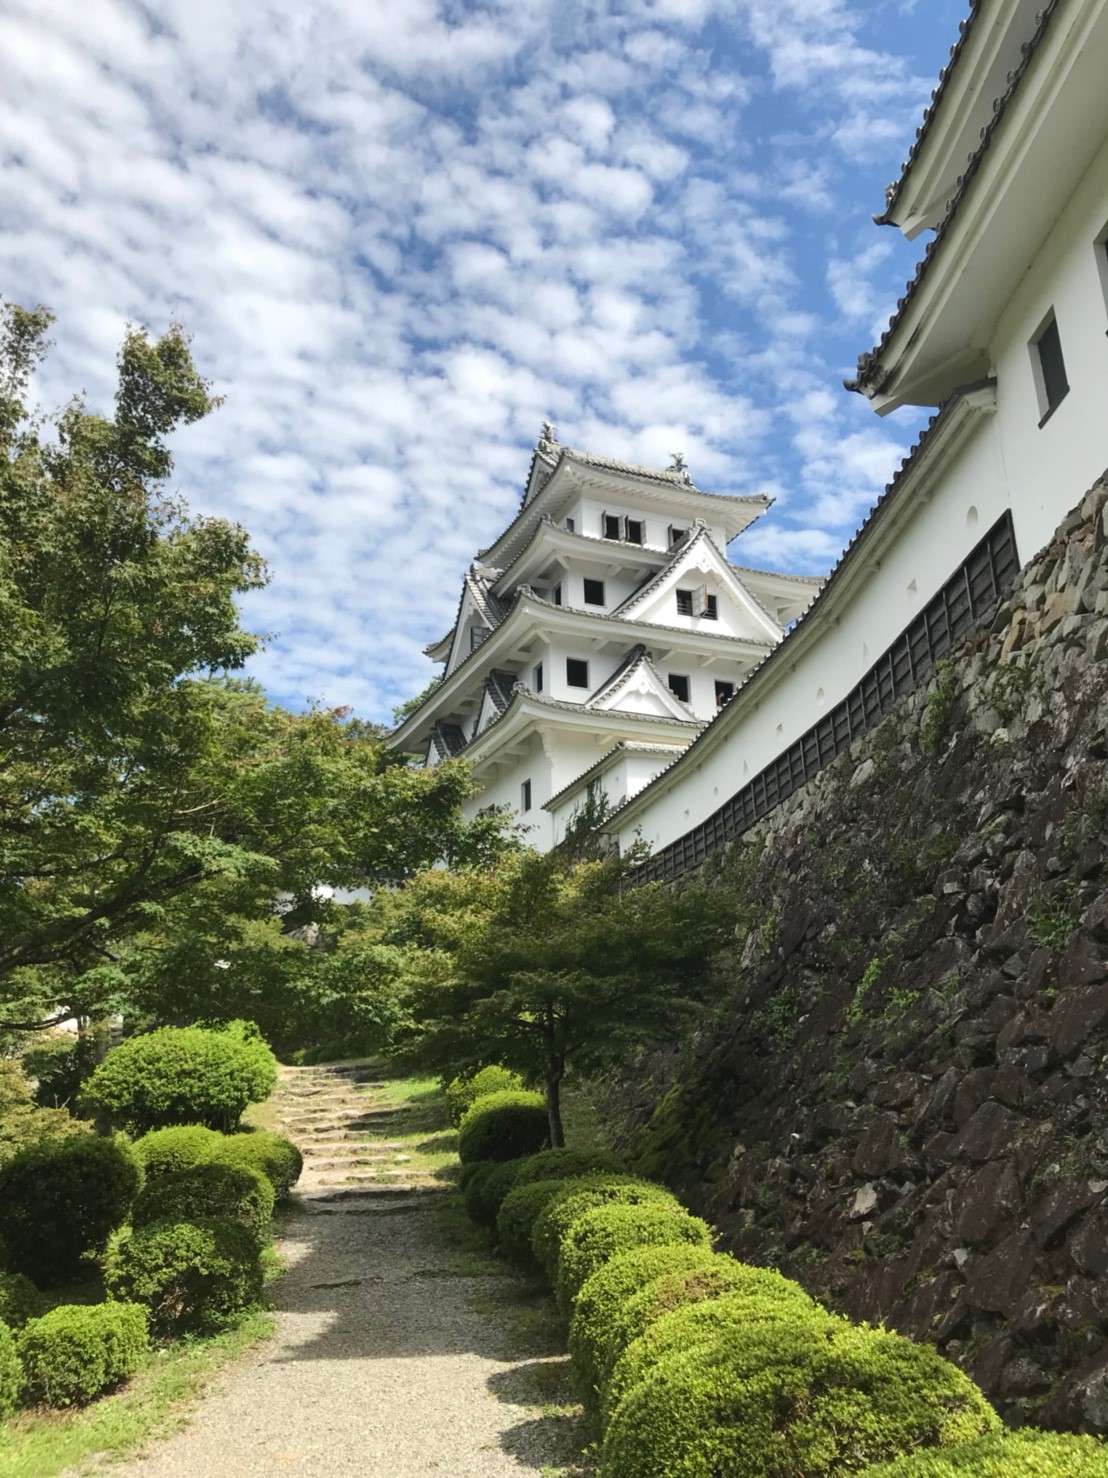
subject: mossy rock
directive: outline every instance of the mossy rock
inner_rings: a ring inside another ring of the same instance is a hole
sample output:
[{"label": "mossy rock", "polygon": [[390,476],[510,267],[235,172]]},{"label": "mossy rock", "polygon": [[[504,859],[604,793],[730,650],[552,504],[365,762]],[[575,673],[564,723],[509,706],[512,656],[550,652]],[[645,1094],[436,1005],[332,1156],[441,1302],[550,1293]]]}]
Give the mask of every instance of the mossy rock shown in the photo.
[{"label": "mossy rock", "polygon": [[614,1412],[604,1438],[599,1478],[832,1478],[919,1448],[954,1446],[1000,1430],[1000,1421],[972,1381],[933,1349],[887,1331],[856,1327],[825,1314],[732,1326],[706,1342],[669,1351],[624,1397]]},{"label": "mossy rock", "polygon": [[572,1222],[562,1239],[554,1285],[556,1297],[563,1312],[568,1313],[578,1292],[589,1277],[614,1256],[637,1247],[683,1244],[710,1248],[711,1233],[706,1223],[688,1212],[676,1202],[671,1206],[658,1202],[639,1206],[618,1204],[593,1208]]}]

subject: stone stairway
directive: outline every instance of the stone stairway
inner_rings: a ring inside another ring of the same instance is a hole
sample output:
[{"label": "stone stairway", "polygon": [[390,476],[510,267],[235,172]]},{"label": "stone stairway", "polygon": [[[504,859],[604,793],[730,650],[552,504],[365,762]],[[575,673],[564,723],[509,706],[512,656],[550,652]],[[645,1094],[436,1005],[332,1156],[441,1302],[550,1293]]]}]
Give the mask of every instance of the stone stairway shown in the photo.
[{"label": "stone stairway", "polygon": [[389,1099],[381,1073],[371,1066],[282,1067],[274,1100],[278,1129],[296,1143],[304,1156],[304,1170],[296,1189],[298,1194],[316,1200],[353,1192],[389,1194],[443,1189],[442,1182],[412,1162],[414,1158],[395,1134],[403,1117]]}]

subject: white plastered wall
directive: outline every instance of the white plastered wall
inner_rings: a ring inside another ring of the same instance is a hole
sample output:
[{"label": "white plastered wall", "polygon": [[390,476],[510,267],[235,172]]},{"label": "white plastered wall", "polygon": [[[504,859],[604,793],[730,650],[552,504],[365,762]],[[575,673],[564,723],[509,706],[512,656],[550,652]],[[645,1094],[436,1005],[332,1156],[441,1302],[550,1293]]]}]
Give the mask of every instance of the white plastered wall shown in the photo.
[{"label": "white plastered wall", "polygon": [[[1108,224],[1108,141],[1081,182],[997,326],[991,346],[998,382],[997,420],[1021,559],[1026,560],[1048,541],[1060,520],[1108,467],[1108,273],[1102,244]],[[1029,346],[1052,308],[1057,321],[1070,390],[1043,426]]]},{"label": "white plastered wall", "polygon": [[777,681],[755,684],[756,701],[745,701],[741,692],[733,701],[723,742],[709,752],[701,764],[679,770],[670,786],[660,783],[645,810],[618,830],[622,849],[632,845],[639,830],[654,851],[670,843],[702,821],[774,759],[851,690],[899,632],[906,627],[1009,505],[993,415],[983,415],[976,430],[953,458],[927,497],[916,497],[914,515],[904,524],[900,537],[853,587],[852,600],[836,605],[830,616],[817,609],[812,618],[820,634],[794,662],[788,658],[788,641],[775,657]]}]

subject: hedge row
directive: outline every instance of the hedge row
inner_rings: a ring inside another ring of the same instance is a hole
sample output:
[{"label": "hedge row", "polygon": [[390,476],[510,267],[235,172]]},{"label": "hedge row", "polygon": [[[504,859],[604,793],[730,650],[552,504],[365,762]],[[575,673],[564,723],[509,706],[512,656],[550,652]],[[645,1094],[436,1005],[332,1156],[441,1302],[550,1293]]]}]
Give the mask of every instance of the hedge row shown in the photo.
[{"label": "hedge row", "polygon": [[544,1270],[569,1321],[569,1348],[580,1393],[602,1427],[600,1478],[827,1478],[843,1473],[873,1478],[1108,1478],[1108,1446],[1093,1439],[1034,1433],[1007,1434],[981,1392],[967,1376],[933,1349],[883,1329],[855,1325],[817,1305],[793,1280],[711,1251],[709,1230],[662,1187],[596,1164],[576,1150],[512,1156],[521,1129],[501,1107],[483,1129],[483,1162],[466,1166],[464,1196],[475,1221],[496,1228],[502,1250],[520,1265]]},{"label": "hedge row", "polygon": [[[132,1144],[118,1135],[79,1131],[71,1137],[29,1145],[0,1166],[0,1248],[6,1270],[0,1272],[0,1420],[20,1402],[61,1407],[85,1403],[133,1374],[153,1337],[163,1340],[214,1329],[258,1302],[263,1285],[262,1240],[278,1198],[287,1194],[302,1170],[301,1154],[290,1141],[269,1132],[221,1133],[209,1123],[156,1127]],[[133,1040],[109,1055],[104,1068],[137,1059],[141,1066],[124,1109],[125,1074],[106,1074],[93,1096],[104,1117],[134,1127],[194,1111],[231,1125],[247,1100],[269,1091],[271,1055],[253,1029],[240,1023],[222,1031],[169,1030]],[[86,1277],[98,1260],[109,1301],[51,1307],[39,1290]],[[204,1094],[188,1096],[199,1077],[207,1076]]]}]

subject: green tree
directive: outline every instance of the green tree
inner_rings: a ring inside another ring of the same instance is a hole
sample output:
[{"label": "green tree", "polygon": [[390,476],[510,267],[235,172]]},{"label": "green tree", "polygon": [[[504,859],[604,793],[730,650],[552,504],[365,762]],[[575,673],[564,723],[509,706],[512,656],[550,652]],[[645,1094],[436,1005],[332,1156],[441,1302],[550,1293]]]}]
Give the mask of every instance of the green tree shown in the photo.
[{"label": "green tree", "polygon": [[564,1144],[559,1091],[569,1065],[586,1073],[625,1060],[630,1051],[646,1042],[673,1040],[701,1010],[711,987],[711,957],[724,925],[718,895],[695,880],[680,887],[633,885],[631,875],[639,857],[576,862],[560,850],[542,855],[528,851],[506,857],[495,870],[426,874],[389,903],[396,913],[388,938],[408,946],[415,1018],[421,1023],[420,1058],[445,1071],[458,1072],[486,1062],[500,1062],[544,1086],[552,1145]]},{"label": "green tree", "polygon": [[44,353],[49,314],[7,305],[0,314],[0,723],[0,1027],[25,1027],[74,1014],[87,1017],[124,1003],[137,980],[155,1016],[206,940],[221,948],[220,913],[256,928],[266,943],[312,920],[320,906],[318,883],[349,887],[398,882],[442,858],[473,862],[495,848],[502,826],[494,815],[466,827],[458,808],[474,787],[464,763],[414,770],[385,752],[378,729],[337,710],[292,714],[271,705],[256,684],[228,677],[256,649],[257,639],[241,627],[235,599],[265,582],[265,569],[242,528],[222,520],[192,518],[164,489],[173,466],[165,438],[218,404],[192,363],[187,337],[176,327],[156,341],[128,330],[118,359],[119,385],[110,419],[74,401],[49,422],[26,403],[29,378]]}]

